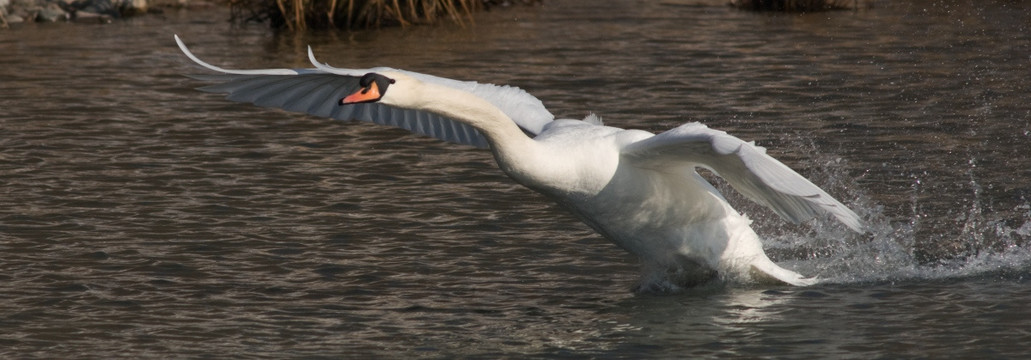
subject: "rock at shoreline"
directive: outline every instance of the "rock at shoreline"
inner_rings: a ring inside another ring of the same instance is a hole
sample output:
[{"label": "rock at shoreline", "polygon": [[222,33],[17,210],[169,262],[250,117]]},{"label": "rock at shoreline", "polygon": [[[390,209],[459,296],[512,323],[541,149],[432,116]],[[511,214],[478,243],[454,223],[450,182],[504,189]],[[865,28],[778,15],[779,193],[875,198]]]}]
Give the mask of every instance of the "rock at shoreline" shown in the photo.
[{"label": "rock at shoreline", "polygon": [[0,0],[0,26],[27,21],[48,22],[66,21],[91,22],[109,22],[114,19],[148,12],[148,0]]},{"label": "rock at shoreline", "polygon": [[41,22],[54,22],[71,19],[71,15],[65,11],[56,3],[47,3],[36,12],[35,20]]}]

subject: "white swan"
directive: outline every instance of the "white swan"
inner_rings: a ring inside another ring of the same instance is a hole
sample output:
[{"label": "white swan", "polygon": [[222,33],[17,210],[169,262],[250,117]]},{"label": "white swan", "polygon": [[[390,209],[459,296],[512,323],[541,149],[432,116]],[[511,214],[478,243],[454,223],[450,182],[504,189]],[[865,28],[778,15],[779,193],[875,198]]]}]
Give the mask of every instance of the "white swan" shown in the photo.
[{"label": "white swan", "polygon": [[644,272],[638,291],[671,291],[717,278],[737,282],[785,283],[804,287],[816,281],[774,264],[767,256],[747,217],[734,210],[719,192],[695,171],[698,166],[712,170],[743,194],[796,224],[826,212],[853,230],[863,232],[861,221],[853,211],[783,164],[767,155],[763,148],[698,123],[689,123],[657,135],[648,132],[603,126],[593,114],[583,121],[555,119],[539,100],[517,88],[459,81],[388,68],[359,70],[334,68],[316,61],[309,47],[309,58],[315,69],[226,70],[206,63],[194,56],[176,35],[181,50],[195,63],[221,74],[193,77],[220,83],[200,89],[227,94],[227,99],[346,120],[355,119],[396,126],[451,142],[490,148],[501,170],[516,181],[551,198],[571,210],[593,229],[641,259]]}]

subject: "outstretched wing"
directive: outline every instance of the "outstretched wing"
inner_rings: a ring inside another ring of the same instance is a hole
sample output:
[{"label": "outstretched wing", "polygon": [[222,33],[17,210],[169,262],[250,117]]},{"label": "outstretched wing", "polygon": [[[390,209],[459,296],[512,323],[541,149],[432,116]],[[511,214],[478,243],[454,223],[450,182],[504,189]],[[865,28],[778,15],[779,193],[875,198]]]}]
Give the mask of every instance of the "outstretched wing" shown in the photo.
[{"label": "outstretched wing", "polygon": [[705,167],[715,172],[737,190],[754,201],[770,208],[782,217],[796,223],[808,220],[824,212],[829,213],[854,231],[861,233],[865,231],[862,222],[854,212],[799,174],[765,153],[765,149],[720,131],[711,129],[700,123],[689,123],[635,143],[625,148],[622,153],[623,159],[631,162],[636,166],[660,170],[671,163]]},{"label": "outstretched wing", "polygon": [[392,107],[381,103],[366,103],[340,106],[339,100],[357,90],[359,78],[368,72],[398,71],[426,82],[447,86],[465,91],[482,98],[499,108],[527,133],[537,135],[554,117],[538,99],[520,89],[514,87],[455,80],[390,68],[352,69],[334,68],[316,61],[310,48],[308,56],[315,68],[303,69],[268,69],[240,70],[224,69],[204,62],[190,52],[176,34],[175,40],[185,55],[197,64],[219,74],[198,75],[190,76],[197,79],[217,83],[199,89],[203,91],[228,94],[226,99],[342,120],[357,120],[397,127],[450,142],[484,148],[489,146],[484,136],[475,128],[455,120],[432,113]]}]

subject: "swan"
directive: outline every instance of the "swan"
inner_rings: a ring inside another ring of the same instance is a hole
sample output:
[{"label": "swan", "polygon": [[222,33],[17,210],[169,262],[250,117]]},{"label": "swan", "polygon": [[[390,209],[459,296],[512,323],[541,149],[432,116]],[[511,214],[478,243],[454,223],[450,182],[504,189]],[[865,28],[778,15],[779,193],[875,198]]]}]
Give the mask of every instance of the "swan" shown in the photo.
[{"label": "swan", "polygon": [[561,204],[594,230],[640,259],[643,271],[636,292],[671,292],[713,281],[806,286],[819,280],[781,267],[767,257],[748,217],[733,209],[721,193],[695,170],[704,167],[726,180],[734,189],[795,224],[827,213],[857,233],[865,232],[863,223],[854,212],[789,167],[766,154],[764,148],[694,121],[658,134],[604,126],[593,113],[583,120],[556,119],[537,98],[515,87],[454,80],[391,68],[353,69],[335,68],[316,60],[310,46],[307,54],[314,68],[289,69],[228,70],[212,65],[197,58],[176,34],[175,39],[182,52],[195,63],[216,73],[191,77],[215,83],[199,90],[227,94],[226,99],[345,120],[353,119],[394,126],[450,142],[490,149],[500,169],[515,181]]}]

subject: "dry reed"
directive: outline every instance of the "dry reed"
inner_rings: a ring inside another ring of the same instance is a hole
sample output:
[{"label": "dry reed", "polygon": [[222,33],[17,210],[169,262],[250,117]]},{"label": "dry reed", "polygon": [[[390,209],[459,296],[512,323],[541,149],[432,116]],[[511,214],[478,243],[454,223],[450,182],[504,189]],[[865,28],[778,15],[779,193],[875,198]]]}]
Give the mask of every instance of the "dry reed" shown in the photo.
[{"label": "dry reed", "polygon": [[[267,22],[273,27],[299,31],[309,29],[340,28],[370,28],[391,25],[405,25],[431,23],[445,19],[461,24],[472,21],[471,14],[475,11],[509,2],[502,0],[230,0],[234,21],[250,21]],[[540,0],[519,0],[520,2],[530,4]]]}]

